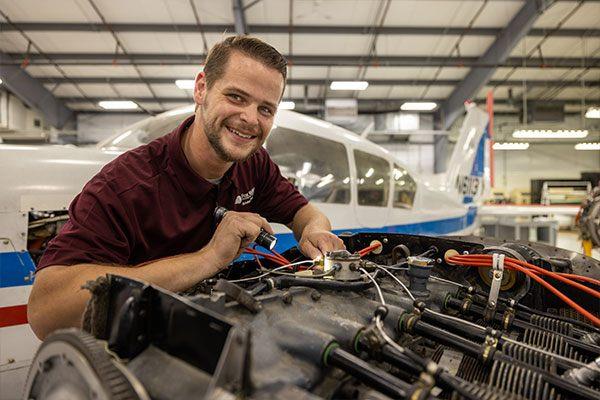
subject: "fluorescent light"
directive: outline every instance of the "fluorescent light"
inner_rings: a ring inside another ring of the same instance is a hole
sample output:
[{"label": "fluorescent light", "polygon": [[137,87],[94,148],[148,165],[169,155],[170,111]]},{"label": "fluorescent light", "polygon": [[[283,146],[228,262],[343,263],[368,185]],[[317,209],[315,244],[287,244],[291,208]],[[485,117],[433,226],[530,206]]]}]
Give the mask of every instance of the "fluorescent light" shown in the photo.
[{"label": "fluorescent light", "polygon": [[370,84],[366,81],[333,81],[330,85],[330,90],[365,90]]},{"label": "fluorescent light", "polygon": [[317,188],[321,188],[333,182],[334,178],[334,175],[330,174],[328,174],[320,179],[320,181],[316,186]]},{"label": "fluorescent light", "polygon": [[367,172],[365,173],[365,177],[368,178],[369,178],[374,174],[374,170],[373,168],[369,168]]},{"label": "fluorescent light", "polygon": [[385,179],[382,178],[378,179],[375,183],[376,185],[380,185],[385,181],[383,180]]},{"label": "fluorescent light", "polygon": [[406,102],[401,105],[401,110],[406,111],[430,111],[436,108],[437,107],[437,103],[433,102]]},{"label": "fluorescent light", "polygon": [[138,105],[134,102],[129,100],[121,100],[119,101],[102,101],[98,102],[98,105],[103,108],[109,110],[122,110],[137,109]]},{"label": "fluorescent light", "polygon": [[0,80],[0,86],[3,82],[2,78],[1,77]]},{"label": "fluorescent light", "polygon": [[497,142],[493,144],[493,149],[496,150],[525,150],[529,148],[529,143],[525,142],[505,142],[503,143]]},{"label": "fluorescent light", "polygon": [[554,139],[577,138],[585,138],[588,134],[588,130],[559,130],[555,131],[549,130],[515,130],[512,135],[515,138],[545,139]]},{"label": "fluorescent light", "polygon": [[[586,118],[593,119],[600,119],[600,108],[598,107],[590,107],[587,111],[585,115]],[[1,84],[1,79],[0,82]]]},{"label": "fluorescent light", "polygon": [[295,109],[295,102],[291,101],[281,101],[279,104],[278,109],[291,110]]},{"label": "fluorescent light", "polygon": [[194,90],[195,82],[194,80],[187,80],[181,79],[175,81],[176,86],[181,89],[192,90],[193,88]]},{"label": "fluorescent light", "polygon": [[575,145],[575,149],[578,150],[600,150],[600,142],[595,142],[593,143],[579,143]]}]

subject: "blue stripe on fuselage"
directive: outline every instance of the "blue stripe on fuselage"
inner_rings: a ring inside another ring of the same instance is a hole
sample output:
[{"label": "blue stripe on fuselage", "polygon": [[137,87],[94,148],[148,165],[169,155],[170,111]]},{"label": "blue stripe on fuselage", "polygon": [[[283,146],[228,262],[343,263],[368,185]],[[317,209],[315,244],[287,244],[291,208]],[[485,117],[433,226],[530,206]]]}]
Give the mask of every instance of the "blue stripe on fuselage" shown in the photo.
[{"label": "blue stripe on fuselage", "polygon": [[0,253],[0,288],[29,285],[32,284],[35,267],[30,255],[26,250],[21,252],[10,252]]},{"label": "blue stripe on fuselage", "polygon": [[[471,206],[466,214],[460,217],[414,223],[385,226],[378,228],[351,228],[334,230],[333,232],[337,234],[345,232],[351,232],[355,233],[364,232],[373,232],[396,233],[427,235],[442,235],[449,234],[466,229],[475,222],[477,213],[477,207]],[[0,253],[0,288],[7,287],[28,285],[32,284],[35,266],[28,252],[24,251],[22,252],[12,252]],[[275,234],[278,239],[276,249],[279,253],[297,245],[297,243],[292,233]],[[253,256],[247,255],[243,255],[238,260],[250,259]]]},{"label": "blue stripe on fuselage", "polygon": [[[466,229],[470,226],[475,223],[477,212],[477,207],[470,206],[468,212],[464,215],[459,217],[415,223],[386,226],[378,228],[351,228],[334,230],[333,232],[337,234],[345,232],[351,232],[355,233],[364,232],[375,232],[396,233],[426,235],[446,235]],[[275,234],[278,239],[275,249],[280,253],[298,244],[292,233]],[[243,255],[238,260],[248,259],[252,256]]]}]

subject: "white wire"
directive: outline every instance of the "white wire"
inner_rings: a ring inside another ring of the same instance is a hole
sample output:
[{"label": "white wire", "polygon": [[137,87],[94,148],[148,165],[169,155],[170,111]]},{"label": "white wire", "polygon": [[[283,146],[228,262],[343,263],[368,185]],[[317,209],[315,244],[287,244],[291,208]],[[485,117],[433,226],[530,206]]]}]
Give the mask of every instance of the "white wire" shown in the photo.
[{"label": "white wire", "polygon": [[[404,349],[393,341],[385,332],[382,326],[382,324],[379,314],[375,318],[375,324],[381,335],[387,343],[393,347],[400,352],[404,354]],[[358,269],[369,278],[373,283],[377,291],[380,298],[380,303],[385,306],[386,304],[381,289],[379,285],[373,277],[363,268]]]},{"label": "white wire", "polygon": [[393,341],[384,331],[380,317],[379,318],[379,314],[375,319],[375,323],[377,328],[381,335],[387,343],[393,347],[398,351],[402,353],[404,353],[404,348]]},{"label": "white wire", "polygon": [[229,282],[235,283],[242,282],[250,281],[258,279],[260,279],[273,273],[274,272],[291,267],[308,263],[314,263],[314,261],[312,260],[303,260],[305,261],[301,261],[284,265],[273,269],[266,272],[260,275],[254,277],[238,279],[236,280],[230,280]]},{"label": "white wire", "polygon": [[380,301],[382,305],[386,305],[385,300],[382,293],[381,289],[379,285],[376,281],[364,268],[360,267],[359,270],[369,278],[373,283],[377,291],[380,298]]},{"label": "white wire", "polygon": [[416,300],[412,293],[410,291],[403,282],[402,282],[395,276],[384,267],[380,266],[376,266],[376,268],[380,269],[386,273],[396,281],[403,289],[414,302]]},{"label": "white wire", "polygon": [[465,286],[459,283],[448,280],[440,277],[434,276],[430,276],[429,279],[435,280],[449,284],[457,286],[461,288],[465,287]]}]

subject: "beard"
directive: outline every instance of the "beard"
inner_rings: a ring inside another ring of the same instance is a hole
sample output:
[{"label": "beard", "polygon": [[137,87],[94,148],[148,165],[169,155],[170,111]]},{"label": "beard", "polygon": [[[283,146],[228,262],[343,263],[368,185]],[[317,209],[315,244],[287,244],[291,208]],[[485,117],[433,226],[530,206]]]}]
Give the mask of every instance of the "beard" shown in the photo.
[{"label": "beard", "polygon": [[205,115],[203,119],[203,129],[208,141],[215,152],[223,161],[230,162],[243,162],[252,156],[262,145],[261,137],[263,137],[262,132],[260,132],[255,140],[256,142],[246,154],[240,155],[227,150],[224,145],[222,130],[227,130],[226,125],[230,126],[235,129],[236,124],[228,122],[227,118],[221,123],[218,122],[216,118],[212,119],[209,116]]}]

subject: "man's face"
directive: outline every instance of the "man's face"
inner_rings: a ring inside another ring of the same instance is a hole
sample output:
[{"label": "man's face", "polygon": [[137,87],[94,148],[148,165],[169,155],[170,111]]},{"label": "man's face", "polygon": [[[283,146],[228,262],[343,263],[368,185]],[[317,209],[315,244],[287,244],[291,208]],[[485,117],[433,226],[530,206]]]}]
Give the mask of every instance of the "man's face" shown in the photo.
[{"label": "man's face", "polygon": [[284,86],[283,76],[276,70],[265,66],[258,61],[234,51],[230,55],[225,73],[221,78],[214,82],[211,88],[207,89],[203,72],[197,76],[194,94],[194,99],[199,106],[196,113],[196,120],[202,124],[204,132],[210,144],[218,156],[224,161],[232,162],[245,160],[261,147],[270,132]]}]

